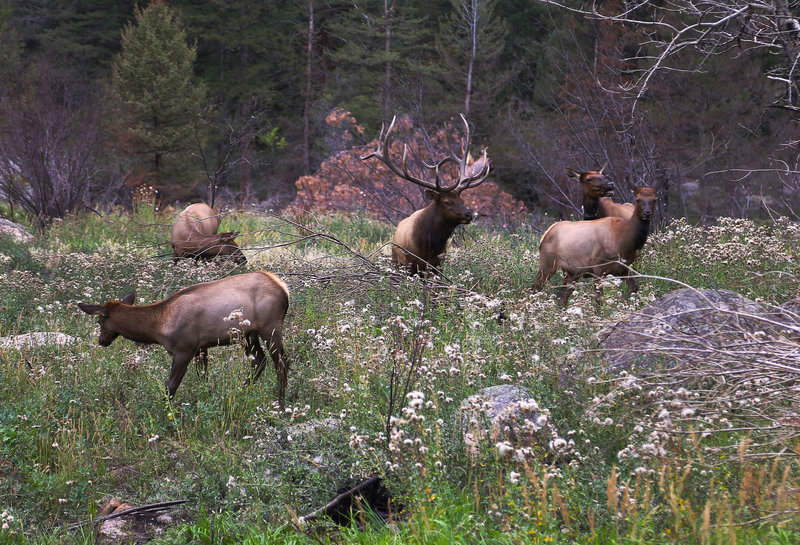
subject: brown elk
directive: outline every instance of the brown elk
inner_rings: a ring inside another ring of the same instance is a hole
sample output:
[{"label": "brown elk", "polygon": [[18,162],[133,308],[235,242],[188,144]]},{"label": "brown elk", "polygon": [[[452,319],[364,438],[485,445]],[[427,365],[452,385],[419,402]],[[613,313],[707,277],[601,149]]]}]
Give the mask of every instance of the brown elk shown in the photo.
[{"label": "brown elk", "polygon": [[634,206],[630,203],[617,204],[609,196],[615,189],[615,184],[603,174],[605,165],[598,171],[591,171],[579,172],[569,168],[566,169],[567,176],[581,183],[583,190],[583,220],[591,220],[606,217],[617,217],[628,220],[634,214]]},{"label": "brown elk", "polygon": [[235,232],[216,233],[219,226],[219,215],[209,205],[202,203],[196,203],[188,206],[179,214],[172,227],[171,239],[175,261],[180,258],[185,257],[198,259],[203,258],[208,259],[218,256],[229,256],[238,263],[243,263],[247,261],[234,239],[239,233]]},{"label": "brown elk", "polygon": [[[466,119],[462,114],[466,135],[462,141],[461,157],[451,153],[432,165],[422,164],[434,177],[433,181],[412,175],[407,167],[407,146],[405,146],[400,167],[389,156],[392,134],[396,116],[385,133],[382,127],[376,150],[360,159],[364,160],[374,157],[383,162],[394,174],[423,188],[431,203],[399,222],[394,235],[392,251],[392,261],[397,266],[407,268],[412,275],[426,273],[430,268],[437,272],[448,241],[457,226],[470,223],[476,215],[464,202],[460,195],[466,189],[480,185],[489,176],[490,162],[485,147],[480,157],[473,161],[469,151],[471,132]],[[458,169],[458,179],[454,184],[442,186],[440,169],[447,163],[453,163]]]},{"label": "brown elk", "polygon": [[596,290],[600,276],[607,274],[622,276],[633,294],[639,288],[630,274],[629,264],[633,262],[646,241],[657,196],[653,188],[636,188],[634,215],[628,219],[610,217],[587,221],[561,221],[554,224],[545,232],[540,243],[540,260],[533,291],[540,291],[559,268],[565,272],[564,285],[558,294],[562,304],[566,305],[576,280],[588,276],[594,277]]},{"label": "brown elk", "polygon": [[246,353],[252,360],[251,382],[256,380],[264,370],[266,357],[259,341],[259,336],[266,341],[278,376],[278,400],[283,406],[289,365],[284,353],[282,338],[283,323],[289,304],[289,292],[285,283],[274,274],[263,270],[190,286],[172,294],[162,301],[146,305],[134,305],[135,293],[130,291],[121,301],[109,301],[102,305],[78,303],[78,307],[85,313],[97,316],[100,327],[98,344],[107,348],[119,335],[132,341],[162,345],[172,357],[172,365],[166,388],[170,399],[174,396],[192,358],[197,357],[204,368],[207,364],[207,347],[229,345],[233,339],[242,339]]}]

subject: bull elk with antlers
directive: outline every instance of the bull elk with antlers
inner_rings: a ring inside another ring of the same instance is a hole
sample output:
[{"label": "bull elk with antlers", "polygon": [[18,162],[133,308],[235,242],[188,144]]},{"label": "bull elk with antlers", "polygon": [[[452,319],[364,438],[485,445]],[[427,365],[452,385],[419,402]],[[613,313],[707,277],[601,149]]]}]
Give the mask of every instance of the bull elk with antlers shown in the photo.
[{"label": "bull elk with antlers", "polygon": [[606,164],[598,171],[591,171],[579,172],[569,168],[565,169],[568,177],[581,183],[583,190],[583,220],[592,220],[607,217],[618,217],[624,219],[630,219],[634,213],[634,206],[630,203],[617,204],[609,196],[616,189],[614,183],[603,174]]},{"label": "bull elk with antlers", "polygon": [[[471,133],[467,119],[461,114],[465,129],[465,136],[461,141],[461,154],[450,153],[434,164],[422,163],[429,174],[425,177],[411,175],[407,163],[408,147],[404,145],[402,160],[399,166],[389,156],[396,115],[387,130],[381,130],[376,150],[360,159],[364,160],[374,157],[380,160],[396,175],[423,188],[426,196],[432,201],[426,206],[399,222],[393,239],[392,260],[395,265],[407,268],[412,275],[426,273],[430,269],[438,271],[447,242],[458,225],[469,224],[476,214],[465,204],[460,195],[465,189],[477,187],[488,177],[491,163],[484,147],[479,158],[473,161],[470,153]],[[449,185],[441,185],[441,167],[450,162],[458,168],[458,181]]]}]

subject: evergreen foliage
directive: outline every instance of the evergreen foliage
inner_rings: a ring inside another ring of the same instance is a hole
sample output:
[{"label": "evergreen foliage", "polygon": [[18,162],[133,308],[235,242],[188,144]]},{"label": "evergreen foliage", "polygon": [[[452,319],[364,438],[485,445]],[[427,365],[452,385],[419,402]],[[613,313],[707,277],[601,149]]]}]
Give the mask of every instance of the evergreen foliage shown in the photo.
[{"label": "evergreen foliage", "polygon": [[[416,108],[410,102],[416,97],[427,92],[427,85],[421,82],[439,71],[434,63],[430,31],[423,25],[414,3],[378,0],[371,0],[363,3],[342,5],[342,11],[329,26],[329,30],[336,37],[335,46],[328,55],[338,69],[331,89],[330,100],[335,104],[346,99],[351,106],[349,108],[358,119],[363,119],[369,128],[377,128],[381,122],[389,121],[399,105],[403,104],[410,109],[421,110],[421,104],[417,103]],[[401,97],[404,91],[409,91],[411,96]]]},{"label": "evergreen foliage", "polygon": [[114,89],[124,105],[125,132],[135,150],[142,158],[144,168],[163,199],[168,201],[184,197],[194,181],[190,161],[190,151],[194,146],[197,135],[195,130],[197,119],[205,102],[205,86],[192,82],[193,68],[196,57],[196,48],[187,44],[186,34],[177,12],[161,0],[154,0],[145,8],[135,8],[135,22],[127,25],[122,34],[122,50],[115,60],[113,74]]},{"label": "evergreen foliage", "polygon": [[448,71],[447,83],[463,98],[463,113],[471,119],[479,118],[484,122],[488,122],[494,98],[508,77],[497,69],[498,62],[506,46],[506,38],[508,34],[508,26],[504,20],[495,14],[497,0],[452,0],[452,11],[448,16],[442,31],[437,36],[436,46],[444,65]]}]

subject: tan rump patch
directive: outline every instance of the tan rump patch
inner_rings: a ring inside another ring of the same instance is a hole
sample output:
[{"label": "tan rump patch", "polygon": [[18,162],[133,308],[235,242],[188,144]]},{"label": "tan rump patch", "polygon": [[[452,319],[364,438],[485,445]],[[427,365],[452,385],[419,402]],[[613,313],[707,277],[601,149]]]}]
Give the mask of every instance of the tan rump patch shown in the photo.
[{"label": "tan rump patch", "polygon": [[291,298],[290,297],[288,285],[278,276],[273,273],[268,271],[260,270],[259,273],[263,274],[271,279],[282,288],[286,295],[287,299]]}]

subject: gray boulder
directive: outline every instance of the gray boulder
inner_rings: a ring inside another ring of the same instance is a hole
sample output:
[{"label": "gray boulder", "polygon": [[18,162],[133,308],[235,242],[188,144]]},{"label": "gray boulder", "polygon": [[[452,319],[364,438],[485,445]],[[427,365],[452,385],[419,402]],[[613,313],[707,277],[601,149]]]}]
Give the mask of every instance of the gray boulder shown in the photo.
[{"label": "gray boulder", "polygon": [[17,242],[21,243],[28,242],[34,238],[23,226],[9,220],[0,218],[0,237],[5,236],[13,238]]},{"label": "gray boulder", "polygon": [[0,348],[14,348],[18,349],[27,348],[34,348],[48,346],[58,346],[60,347],[69,345],[75,342],[75,338],[69,335],[58,332],[33,332],[14,336],[0,337]]},{"label": "gray boulder", "polygon": [[759,338],[766,339],[794,334],[791,327],[786,327],[783,320],[773,311],[767,311],[759,304],[733,291],[684,288],[665,294],[650,305],[598,333],[598,340],[611,370],[629,370],[635,366],[641,370],[651,370],[716,357],[732,347],[750,344]]},{"label": "gray boulder", "polygon": [[549,458],[553,451],[553,440],[557,438],[557,433],[550,420],[549,410],[539,406],[528,389],[511,385],[499,385],[486,388],[462,401],[458,412],[457,419],[464,434],[464,442],[469,452],[474,455],[478,454],[480,447],[488,441],[490,445],[496,447],[501,457],[509,457],[521,462],[531,459]]}]

